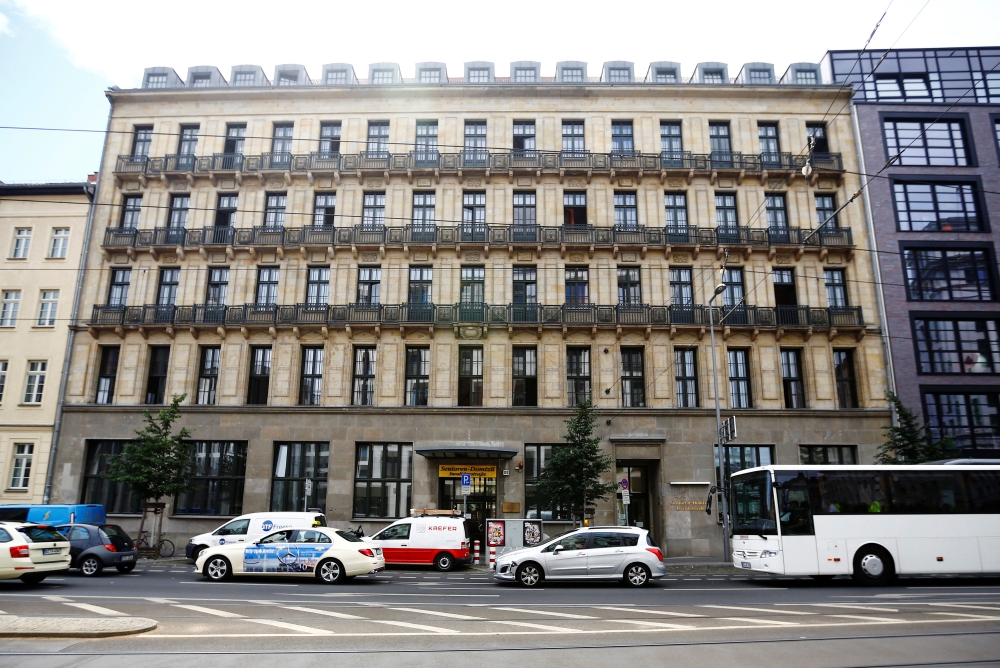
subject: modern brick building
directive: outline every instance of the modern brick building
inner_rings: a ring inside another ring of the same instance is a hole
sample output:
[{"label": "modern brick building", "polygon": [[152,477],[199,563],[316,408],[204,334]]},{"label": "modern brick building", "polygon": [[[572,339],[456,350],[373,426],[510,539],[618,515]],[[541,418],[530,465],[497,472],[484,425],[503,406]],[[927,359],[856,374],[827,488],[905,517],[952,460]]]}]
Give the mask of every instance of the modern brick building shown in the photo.
[{"label": "modern brick building", "polygon": [[[853,109],[863,157],[862,172],[872,177],[866,191],[869,219],[877,243],[885,326],[896,393],[906,405],[922,414],[937,436],[948,435],[969,454],[980,456],[1000,455],[1000,344],[997,331],[1000,306],[997,277],[995,216],[1000,207],[1000,48],[910,49],[885,52],[830,51],[823,64],[830,80],[849,83],[855,90]],[[899,155],[890,167],[886,162]]]},{"label": "modern brick building", "polygon": [[395,63],[377,63],[360,79],[349,64],[327,64],[315,81],[301,65],[278,65],[271,81],[257,66],[235,66],[228,80],[214,67],[191,68],[185,80],[168,68],[147,69],[141,90],[108,90],[112,111],[67,390],[65,424],[54,481],[60,501],[101,502],[128,527],[139,500],[101,477],[103,455],[116,451],[140,423],[143,411],[181,394],[198,464],[192,492],[169,501],[165,529],[181,541],[241,512],[322,507],[332,523],[363,523],[369,533],[415,507],[459,507],[458,472],[476,466],[469,511],[476,521],[495,516],[567,519],[540,495],[533,481],[578,401],[589,399],[601,410],[600,435],[620,477],[632,479],[631,505],[610,499],[597,505],[595,521],[647,526],[671,556],[722,554],[721,528],[701,508],[715,478],[715,428],[708,302],[720,277],[727,287],[715,304],[721,394],[726,415],[738,415],[740,437],[727,452],[732,470],[759,463],[871,461],[886,423],[885,374],[864,215],[859,201],[820,232],[815,226],[861,186],[849,115],[826,115],[828,107],[850,104],[850,92],[822,82],[818,64],[798,63],[779,78],[767,63],[749,63],[732,79],[724,63],[700,63],[686,80],[677,63],[662,61],[638,76],[631,62],[607,62],[594,77],[585,63],[560,62],[551,77],[535,62],[512,62],[509,77],[496,76],[493,63],[468,63],[462,76],[450,77],[442,63],[420,63],[409,80]]}]

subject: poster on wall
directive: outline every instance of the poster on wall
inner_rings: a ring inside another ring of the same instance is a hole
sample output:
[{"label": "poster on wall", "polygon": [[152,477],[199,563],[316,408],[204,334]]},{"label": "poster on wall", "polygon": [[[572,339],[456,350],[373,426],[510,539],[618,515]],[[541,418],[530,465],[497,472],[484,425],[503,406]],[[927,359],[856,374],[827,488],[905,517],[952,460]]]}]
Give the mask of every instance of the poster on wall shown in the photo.
[{"label": "poster on wall", "polygon": [[523,523],[523,545],[526,547],[532,547],[540,544],[542,540],[542,520],[525,520]]},{"label": "poster on wall", "polygon": [[487,545],[490,547],[501,547],[505,545],[505,523],[502,521],[488,521],[487,526]]}]

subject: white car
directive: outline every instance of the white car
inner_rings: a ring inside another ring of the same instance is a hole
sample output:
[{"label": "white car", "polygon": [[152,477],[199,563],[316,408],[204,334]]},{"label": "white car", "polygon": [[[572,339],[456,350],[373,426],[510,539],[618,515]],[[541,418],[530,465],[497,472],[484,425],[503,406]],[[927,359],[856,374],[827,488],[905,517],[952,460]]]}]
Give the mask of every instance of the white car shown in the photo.
[{"label": "white car", "polygon": [[56,573],[64,573],[69,570],[71,559],[69,541],[53,527],[28,523],[10,522],[0,522],[0,580],[18,578],[29,584],[37,584],[50,575]]},{"label": "white car", "polygon": [[629,585],[639,587],[646,585],[650,580],[664,577],[666,572],[662,553],[646,530],[633,527],[617,526],[579,528],[557,536],[539,545],[502,554],[496,561],[494,579],[503,582],[516,582],[527,587],[538,586],[544,579],[561,580],[620,580]]},{"label": "white car", "polygon": [[323,527],[288,529],[272,532],[252,543],[231,543],[203,549],[196,561],[196,571],[213,581],[224,581],[235,575],[285,575],[299,577],[313,577],[327,584],[340,583],[355,576],[384,570],[385,564],[381,548],[373,543],[358,538],[350,532]]}]

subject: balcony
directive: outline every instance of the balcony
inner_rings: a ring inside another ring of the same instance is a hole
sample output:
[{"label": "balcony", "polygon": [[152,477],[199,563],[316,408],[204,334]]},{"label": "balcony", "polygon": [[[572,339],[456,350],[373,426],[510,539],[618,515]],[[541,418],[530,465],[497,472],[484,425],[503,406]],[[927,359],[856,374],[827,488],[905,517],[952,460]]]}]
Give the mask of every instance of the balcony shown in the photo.
[{"label": "balcony", "polygon": [[104,239],[102,243],[102,247],[107,248],[133,248],[136,243],[136,239],[138,230],[134,228],[106,228]]},{"label": "balcony", "polygon": [[509,168],[516,170],[537,170],[541,168],[541,159],[539,151],[532,149],[516,149],[509,152]]},{"label": "balcony", "polygon": [[308,155],[307,169],[311,171],[320,172],[336,172],[340,171],[342,162],[340,153],[326,152],[313,152]]},{"label": "balcony", "polygon": [[138,230],[135,243],[135,246],[139,248],[175,248],[184,246],[187,238],[187,232],[185,228],[181,227],[162,227],[152,229]]},{"label": "balcony", "polygon": [[357,169],[361,170],[380,171],[389,171],[390,154],[388,151],[366,151],[358,154],[358,164]]},{"label": "balcony", "polygon": [[478,170],[485,170],[489,168],[490,164],[490,154],[488,150],[475,148],[467,148],[462,151],[461,156],[461,168],[467,170],[471,169]]},{"label": "balcony", "polygon": [[118,326],[123,325],[125,309],[124,305],[106,305],[94,305],[92,309],[92,316],[90,322],[91,326]]},{"label": "balcony", "polygon": [[216,226],[191,231],[198,235],[198,244],[205,246],[230,246],[234,244],[236,228],[228,226]]},{"label": "balcony", "polygon": [[119,155],[117,159],[116,166],[114,172],[116,175],[137,174],[145,174],[149,160],[148,155]]},{"label": "balcony", "polygon": [[179,154],[177,155],[169,155],[165,156],[160,163],[162,173],[192,173],[196,171],[198,157],[192,154]]},{"label": "balcony", "polygon": [[174,324],[174,317],[176,309],[175,305],[159,304],[151,304],[147,305],[126,307],[123,322],[124,326],[136,326],[140,327],[153,326],[170,326]]},{"label": "balcony", "polygon": [[687,171],[693,169],[692,156],[691,152],[683,151],[669,151],[660,153],[660,170],[683,170]]},{"label": "balcony", "polygon": [[440,168],[441,164],[441,157],[439,152],[435,150],[421,150],[410,153],[410,165],[413,170],[435,170]]},{"label": "balcony", "polygon": [[244,155],[241,153],[217,153],[212,155],[209,164],[209,172],[239,172],[243,171],[244,163]]},{"label": "balcony", "polygon": [[214,327],[225,326],[228,306],[212,304],[197,304],[190,306],[183,306],[177,307],[174,319],[175,324],[179,326],[200,327]]},{"label": "balcony", "polygon": [[716,243],[721,246],[729,245],[751,247],[768,247],[769,241],[767,230],[742,226],[718,226],[715,230]]},{"label": "balcony", "polygon": [[291,152],[271,152],[261,154],[259,160],[260,160],[258,169],[262,172],[267,171],[289,171],[292,169],[293,157]]}]

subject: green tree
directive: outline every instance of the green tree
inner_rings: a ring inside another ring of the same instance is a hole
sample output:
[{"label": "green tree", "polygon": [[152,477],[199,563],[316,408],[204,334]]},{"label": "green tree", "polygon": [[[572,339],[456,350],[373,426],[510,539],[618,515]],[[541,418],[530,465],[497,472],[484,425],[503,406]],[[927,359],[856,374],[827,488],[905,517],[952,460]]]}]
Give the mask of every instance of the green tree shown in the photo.
[{"label": "green tree", "polygon": [[169,407],[160,410],[154,415],[148,410],[143,411],[145,426],[142,430],[135,430],[136,438],[123,446],[121,453],[108,456],[108,467],[103,477],[115,482],[126,483],[143,504],[143,512],[139,530],[141,535],[144,526],[147,502],[157,502],[164,497],[174,496],[190,489],[189,476],[192,460],[189,445],[183,441],[192,435],[186,428],[181,428],[176,434],[172,433],[174,424],[180,417],[179,405],[186,395],[174,395]]},{"label": "green tree", "polygon": [[922,424],[912,410],[905,406],[895,394],[887,391],[886,398],[890,403],[896,418],[895,424],[884,428],[888,439],[879,447],[876,457],[877,464],[915,464],[943,459],[953,455],[956,449],[951,439],[947,437],[935,440],[928,425]]},{"label": "green tree", "polygon": [[578,506],[583,517],[587,503],[599,499],[603,500],[617,488],[614,482],[603,482],[600,477],[612,469],[612,458],[600,449],[600,436],[593,436],[598,414],[589,401],[578,405],[574,416],[566,421],[567,433],[563,436],[567,444],[552,448],[552,453],[537,479],[538,486],[543,495],[547,496],[556,507],[562,507],[574,511]]}]

